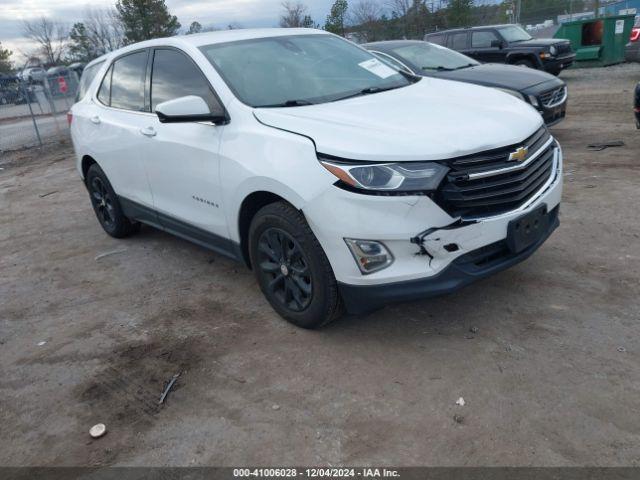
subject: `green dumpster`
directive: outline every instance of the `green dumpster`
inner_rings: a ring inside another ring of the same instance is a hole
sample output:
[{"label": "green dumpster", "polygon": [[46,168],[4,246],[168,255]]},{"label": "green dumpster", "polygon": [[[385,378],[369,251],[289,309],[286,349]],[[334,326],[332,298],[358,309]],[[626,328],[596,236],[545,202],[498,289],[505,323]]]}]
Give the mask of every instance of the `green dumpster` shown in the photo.
[{"label": "green dumpster", "polygon": [[625,46],[629,40],[634,21],[634,15],[618,15],[584,20],[580,20],[563,23],[554,36],[556,38],[569,39],[576,54],[574,67],[600,67],[623,62],[625,55]]}]

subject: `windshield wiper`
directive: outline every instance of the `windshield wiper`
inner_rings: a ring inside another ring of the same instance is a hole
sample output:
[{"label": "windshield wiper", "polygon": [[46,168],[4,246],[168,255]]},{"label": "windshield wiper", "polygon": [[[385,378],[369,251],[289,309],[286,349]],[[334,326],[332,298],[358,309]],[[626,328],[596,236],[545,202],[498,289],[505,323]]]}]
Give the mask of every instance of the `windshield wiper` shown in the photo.
[{"label": "windshield wiper", "polygon": [[307,100],[301,99],[296,99],[294,100],[288,100],[284,102],[276,104],[272,104],[255,106],[254,108],[271,108],[286,107],[290,107],[305,106],[314,105],[314,103]]},{"label": "windshield wiper", "polygon": [[477,65],[475,64],[470,64],[472,63],[465,65],[464,65],[456,68],[455,70],[463,69],[473,67]]},{"label": "windshield wiper", "polygon": [[338,101],[356,97],[366,95],[378,93],[395,89],[403,87],[403,85],[395,85],[397,86],[383,87],[368,87],[363,89],[358,92],[350,94],[337,98],[331,101]]},{"label": "windshield wiper", "polygon": [[456,70],[456,69],[444,67],[443,66],[431,67],[426,66],[424,67],[420,67],[424,70],[446,71],[451,71]]}]

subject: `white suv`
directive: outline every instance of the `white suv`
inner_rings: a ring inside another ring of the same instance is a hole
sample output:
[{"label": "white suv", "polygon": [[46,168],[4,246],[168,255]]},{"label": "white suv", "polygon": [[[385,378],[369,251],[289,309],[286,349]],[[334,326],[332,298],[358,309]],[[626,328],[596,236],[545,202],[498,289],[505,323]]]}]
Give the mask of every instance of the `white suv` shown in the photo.
[{"label": "white suv", "polygon": [[510,95],[488,88],[432,78],[417,78],[391,68],[360,47],[326,32],[304,29],[267,29],[226,31],[154,40],[128,46],[88,64],[70,118],[78,170],[86,183],[96,215],[106,233],[119,238],[136,232],[141,222],[156,227],[243,262],[252,268],[268,301],[281,316],[301,327],[317,327],[337,317],[344,311],[362,314],[390,302],[421,298],[450,291],[523,260],[536,250],[558,225],[562,160],[561,150],[533,108]]}]

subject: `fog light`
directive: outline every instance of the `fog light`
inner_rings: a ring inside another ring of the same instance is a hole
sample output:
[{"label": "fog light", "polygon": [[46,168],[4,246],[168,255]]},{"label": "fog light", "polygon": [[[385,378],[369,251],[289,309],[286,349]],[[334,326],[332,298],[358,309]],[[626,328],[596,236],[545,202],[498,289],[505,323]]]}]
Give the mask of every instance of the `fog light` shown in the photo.
[{"label": "fog light", "polygon": [[344,238],[359,268],[363,274],[369,274],[383,269],[392,264],[394,260],[393,256],[387,248],[381,242],[368,240],[350,239]]}]

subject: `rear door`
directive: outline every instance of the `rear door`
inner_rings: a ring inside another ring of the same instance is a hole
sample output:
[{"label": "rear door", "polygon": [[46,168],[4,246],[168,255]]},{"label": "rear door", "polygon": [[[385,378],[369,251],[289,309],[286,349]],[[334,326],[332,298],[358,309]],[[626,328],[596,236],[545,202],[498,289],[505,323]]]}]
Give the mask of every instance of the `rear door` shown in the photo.
[{"label": "rear door", "polygon": [[453,32],[448,35],[447,42],[447,47],[465,54],[469,54],[469,36],[468,31],[461,31],[459,32]]},{"label": "rear door", "polygon": [[[154,205],[163,226],[174,233],[200,241],[210,247],[224,250],[228,231],[222,205],[219,173],[220,167],[219,151],[224,127],[209,122],[163,123],[155,116],[145,117],[144,128],[153,134],[145,138],[144,153],[145,165],[154,196]],[[225,111],[210,84],[195,62],[184,52],[175,48],[163,47],[154,49],[152,63],[150,86],[150,99],[152,112],[162,102],[190,95],[195,95],[203,98],[212,112]]]},{"label": "rear door", "polygon": [[145,82],[149,50],[143,49],[119,57],[111,65],[103,78],[92,107],[83,111],[83,130],[80,134],[92,155],[105,172],[118,196],[150,208],[153,204],[151,193],[142,159],[142,151],[146,138],[141,131],[148,123],[151,116],[145,91]]}]

